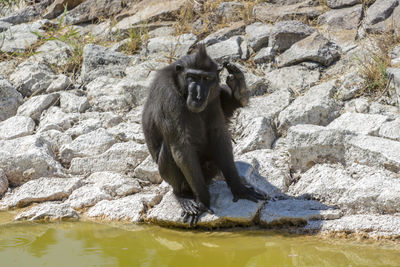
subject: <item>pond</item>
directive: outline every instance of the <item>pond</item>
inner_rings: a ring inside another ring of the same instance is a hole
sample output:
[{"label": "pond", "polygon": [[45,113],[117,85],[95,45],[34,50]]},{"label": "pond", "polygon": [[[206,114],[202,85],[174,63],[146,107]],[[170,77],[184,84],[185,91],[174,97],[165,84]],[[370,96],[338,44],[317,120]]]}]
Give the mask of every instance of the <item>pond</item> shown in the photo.
[{"label": "pond", "polygon": [[8,213],[0,213],[0,266],[68,266],[72,267],[85,266],[219,266],[227,267],[246,266],[400,266],[400,249],[398,245],[387,243],[381,244],[364,241],[360,242],[345,240],[327,240],[316,237],[277,234],[269,231],[255,230],[251,231],[242,229],[233,231],[193,231],[168,229],[155,226],[140,226],[129,224],[103,224],[88,222],[39,223],[19,222],[10,222],[12,215]]}]

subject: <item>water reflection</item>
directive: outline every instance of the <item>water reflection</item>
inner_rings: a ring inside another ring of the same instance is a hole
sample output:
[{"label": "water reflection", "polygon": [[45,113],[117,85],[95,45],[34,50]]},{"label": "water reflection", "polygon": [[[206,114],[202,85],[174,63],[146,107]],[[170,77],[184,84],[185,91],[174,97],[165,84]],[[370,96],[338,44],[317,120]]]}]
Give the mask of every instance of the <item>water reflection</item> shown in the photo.
[{"label": "water reflection", "polygon": [[283,236],[260,231],[254,232],[199,232],[171,230],[157,227],[141,227],[129,225],[117,225],[113,226],[88,223],[37,224],[30,223],[13,223],[0,226],[0,258],[1,266],[20,266],[24,264],[31,266],[184,266],[221,266],[225,267],[244,266],[383,266],[400,266],[400,252],[398,248],[386,245],[385,247],[374,244],[346,242],[342,241],[330,242],[308,237]]}]

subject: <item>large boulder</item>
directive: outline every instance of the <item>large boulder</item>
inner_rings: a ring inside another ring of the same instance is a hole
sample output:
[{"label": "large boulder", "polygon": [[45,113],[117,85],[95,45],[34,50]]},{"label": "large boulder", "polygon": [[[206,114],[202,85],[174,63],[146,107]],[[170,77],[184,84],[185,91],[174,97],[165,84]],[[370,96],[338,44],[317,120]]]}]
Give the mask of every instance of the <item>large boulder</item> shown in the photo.
[{"label": "large boulder", "polygon": [[370,114],[356,113],[346,112],[337,118],[328,125],[327,128],[332,129],[337,129],[350,131],[358,134],[373,135],[377,135],[382,125],[388,120],[387,116],[376,114]]}]

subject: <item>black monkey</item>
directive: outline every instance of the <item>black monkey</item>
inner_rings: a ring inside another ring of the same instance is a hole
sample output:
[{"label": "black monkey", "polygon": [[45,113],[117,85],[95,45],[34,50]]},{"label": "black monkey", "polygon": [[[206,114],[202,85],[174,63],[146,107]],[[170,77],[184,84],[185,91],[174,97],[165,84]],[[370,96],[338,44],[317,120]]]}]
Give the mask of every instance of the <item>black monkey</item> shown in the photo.
[{"label": "black monkey", "polygon": [[241,198],[257,201],[266,197],[241,181],[234,162],[231,141],[231,137],[227,124],[235,109],[246,106],[248,99],[248,94],[243,73],[234,65],[230,63],[224,65],[230,74],[227,79],[228,86],[220,86],[219,81],[219,75],[220,69],[215,61],[208,56],[204,45],[200,45],[197,52],[186,56],[164,68],[159,70],[149,89],[149,93],[142,115],[142,122],[146,143],[152,157],[157,163],[161,177],[172,186],[174,192],[183,209],[184,222],[190,221],[191,226],[196,224],[199,216],[206,211],[212,212],[210,208],[210,196],[207,184],[220,170],[231,190],[235,201]]}]

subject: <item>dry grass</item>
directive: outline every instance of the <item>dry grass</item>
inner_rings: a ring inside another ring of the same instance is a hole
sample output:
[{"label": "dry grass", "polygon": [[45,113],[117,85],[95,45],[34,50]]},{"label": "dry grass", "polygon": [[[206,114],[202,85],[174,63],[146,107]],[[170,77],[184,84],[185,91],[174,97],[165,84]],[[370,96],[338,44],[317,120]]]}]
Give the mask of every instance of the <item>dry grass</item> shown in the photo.
[{"label": "dry grass", "polygon": [[142,27],[138,28],[133,28],[129,29],[128,34],[128,40],[123,46],[121,52],[130,55],[137,53],[140,48],[141,48],[142,44],[146,42],[149,38],[148,31],[147,27]]},{"label": "dry grass", "polygon": [[395,46],[400,44],[400,36],[394,31],[390,31],[389,33],[374,35],[369,35],[368,38],[371,42],[373,48],[366,48],[367,53],[364,56],[356,58],[360,65],[360,72],[361,76],[364,80],[364,88],[362,94],[368,96],[378,96],[384,93],[387,88],[389,80],[387,72],[386,73],[387,68],[391,67],[391,63],[390,52]]}]

